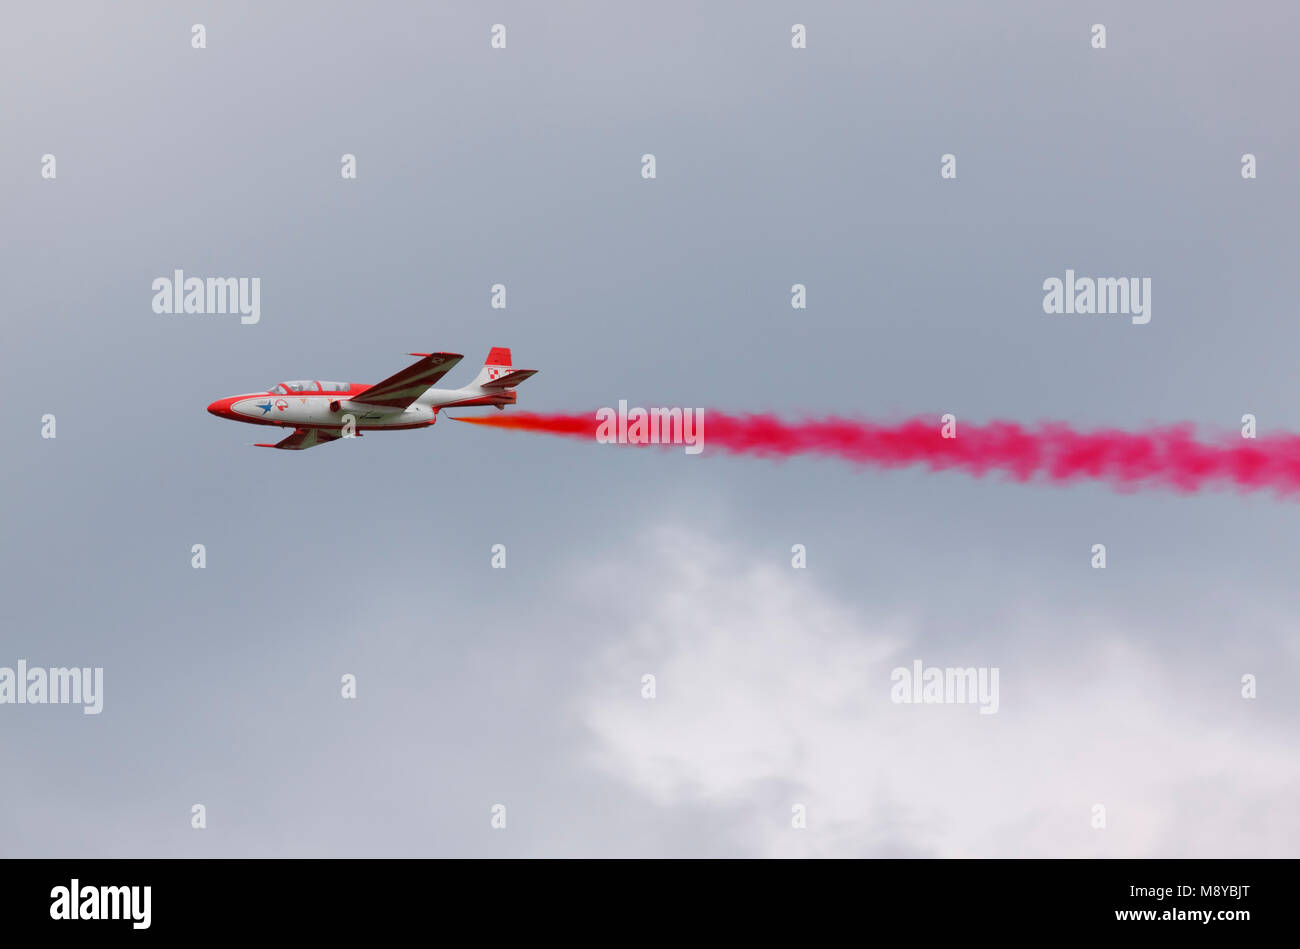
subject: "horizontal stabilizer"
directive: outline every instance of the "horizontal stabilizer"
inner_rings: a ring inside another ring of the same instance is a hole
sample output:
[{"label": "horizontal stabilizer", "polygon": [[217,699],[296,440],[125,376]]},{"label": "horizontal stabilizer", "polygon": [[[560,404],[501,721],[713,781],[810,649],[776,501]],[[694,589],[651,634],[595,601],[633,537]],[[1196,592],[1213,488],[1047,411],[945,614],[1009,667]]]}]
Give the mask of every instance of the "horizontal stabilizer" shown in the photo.
[{"label": "horizontal stabilizer", "polygon": [[480,384],[483,389],[501,389],[513,387],[536,374],[537,370],[519,369],[488,380]]}]

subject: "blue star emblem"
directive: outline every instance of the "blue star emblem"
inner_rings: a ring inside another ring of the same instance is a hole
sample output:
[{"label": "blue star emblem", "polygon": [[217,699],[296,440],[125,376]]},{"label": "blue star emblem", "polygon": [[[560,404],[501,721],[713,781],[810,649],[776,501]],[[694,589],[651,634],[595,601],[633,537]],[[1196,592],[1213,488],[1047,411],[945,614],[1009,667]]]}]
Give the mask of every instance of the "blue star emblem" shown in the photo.
[{"label": "blue star emblem", "polygon": [[257,404],[257,407],[262,409],[265,415],[270,413],[273,404],[269,401],[267,403],[261,403]]}]

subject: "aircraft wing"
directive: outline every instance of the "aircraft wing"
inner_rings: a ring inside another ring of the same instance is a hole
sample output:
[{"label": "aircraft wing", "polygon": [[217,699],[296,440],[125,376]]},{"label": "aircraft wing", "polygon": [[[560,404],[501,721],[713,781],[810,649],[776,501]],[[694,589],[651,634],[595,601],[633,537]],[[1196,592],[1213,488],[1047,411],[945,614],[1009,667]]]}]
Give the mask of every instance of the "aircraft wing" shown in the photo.
[{"label": "aircraft wing", "polygon": [[288,450],[303,450],[338,440],[342,437],[339,433],[313,428],[297,428],[293,433],[275,444],[256,443],[256,447],[264,447]]},{"label": "aircraft wing", "polygon": [[463,358],[461,354],[445,353],[419,354],[411,353],[422,357],[419,361],[372,386],[358,395],[351,397],[350,401],[402,409],[407,407],[438,381]]}]

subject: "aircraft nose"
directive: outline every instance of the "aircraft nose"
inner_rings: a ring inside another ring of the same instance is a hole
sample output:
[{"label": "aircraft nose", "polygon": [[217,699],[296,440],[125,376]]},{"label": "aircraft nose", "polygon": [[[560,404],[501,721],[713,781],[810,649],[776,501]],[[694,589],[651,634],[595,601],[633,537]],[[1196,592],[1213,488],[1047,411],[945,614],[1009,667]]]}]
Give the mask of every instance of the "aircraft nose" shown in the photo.
[{"label": "aircraft nose", "polygon": [[207,407],[207,411],[216,416],[224,418],[232,418],[231,406],[232,400],[227,398],[214,401]]}]

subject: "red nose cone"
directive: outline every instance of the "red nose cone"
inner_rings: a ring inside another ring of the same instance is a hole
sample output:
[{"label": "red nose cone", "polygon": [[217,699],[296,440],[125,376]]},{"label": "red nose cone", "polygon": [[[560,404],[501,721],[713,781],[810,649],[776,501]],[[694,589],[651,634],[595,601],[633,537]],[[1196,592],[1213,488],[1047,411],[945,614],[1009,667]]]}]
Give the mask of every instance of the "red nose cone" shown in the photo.
[{"label": "red nose cone", "polygon": [[207,411],[216,416],[229,419],[234,417],[231,406],[235,400],[229,398],[216,400],[207,407]]}]

